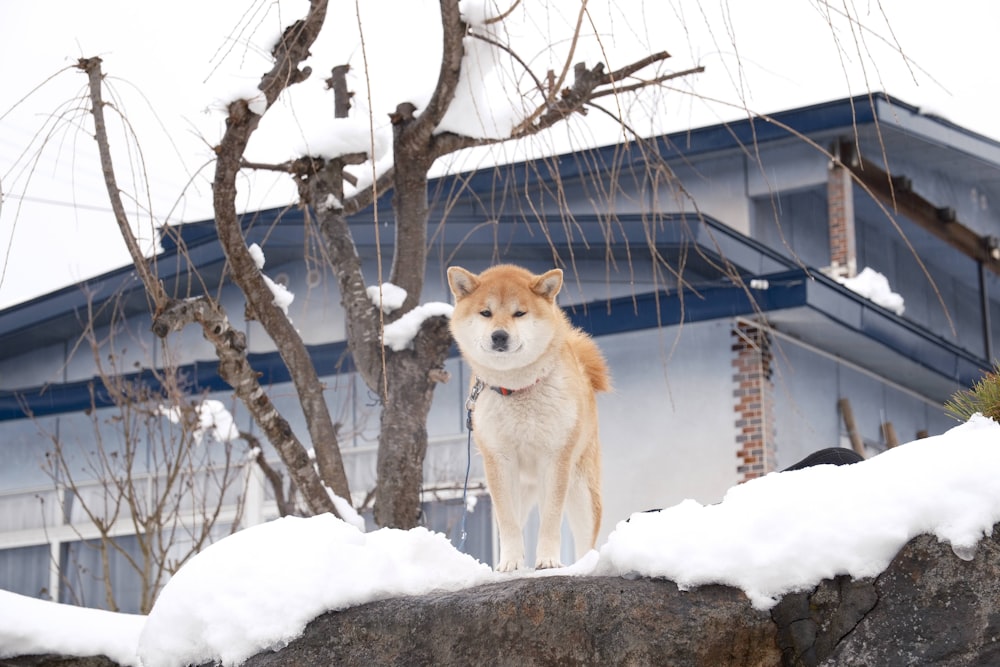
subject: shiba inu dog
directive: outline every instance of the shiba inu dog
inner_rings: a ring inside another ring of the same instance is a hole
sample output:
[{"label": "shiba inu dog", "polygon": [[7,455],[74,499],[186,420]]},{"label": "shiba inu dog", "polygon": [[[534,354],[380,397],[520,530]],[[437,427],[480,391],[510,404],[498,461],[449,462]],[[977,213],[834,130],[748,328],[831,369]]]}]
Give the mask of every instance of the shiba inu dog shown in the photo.
[{"label": "shiba inu dog", "polygon": [[578,558],[594,547],[601,522],[600,456],[596,392],[610,390],[610,380],[605,359],[589,335],[573,327],[555,300],[563,284],[563,272],[557,268],[540,275],[512,265],[498,265],[476,275],[460,267],[448,268],[448,281],[456,303],[449,328],[474,376],[470,400],[473,435],[481,454],[499,532],[500,556],[496,571],[510,571],[524,567],[523,526],[533,505],[538,504],[540,520],[536,568],[560,567],[560,530],[564,509],[570,523]]}]

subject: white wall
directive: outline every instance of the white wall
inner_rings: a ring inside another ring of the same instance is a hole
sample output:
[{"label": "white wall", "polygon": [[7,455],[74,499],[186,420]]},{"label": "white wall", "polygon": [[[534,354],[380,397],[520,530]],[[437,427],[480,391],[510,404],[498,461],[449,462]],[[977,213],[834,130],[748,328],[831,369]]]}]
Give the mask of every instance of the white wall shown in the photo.
[{"label": "white wall", "polygon": [[[151,320],[149,314],[141,314],[129,318],[127,322],[117,322],[113,324],[96,328],[93,333],[93,342],[83,338],[73,339],[67,342],[65,379],[70,382],[91,379],[102,371],[109,374],[127,374],[158,363],[157,350],[159,342],[150,332]],[[100,369],[92,346],[95,342],[99,347]]]},{"label": "white wall", "polygon": [[718,157],[701,159],[696,165],[680,162],[670,163],[678,183],[683,185],[683,193],[670,184],[664,183],[658,188],[656,210],[663,213],[698,213],[710,216],[745,234],[750,235],[750,209],[746,186],[746,161],[730,154]]},{"label": "white wall", "polygon": [[703,503],[717,502],[725,491],[738,480],[731,376],[730,321],[718,321],[597,338],[610,366],[616,391],[599,399],[604,471],[604,517],[600,540],[604,539],[617,523],[637,511],[671,506],[689,497]]},{"label": "white wall", "polygon": [[881,426],[884,422],[892,422],[901,444],[914,440],[919,430],[926,430],[929,435],[938,435],[957,423],[946,416],[940,404],[902,389],[871,373],[805,347],[791,339],[779,337],[774,339],[775,370],[773,375],[775,414],[776,468],[781,469],[793,464],[812,452],[827,447],[851,447],[838,406],[839,398],[849,398],[858,430],[867,446],[867,455],[872,456],[885,449],[886,445]]},{"label": "white wall", "polygon": [[57,344],[43,347],[21,354],[15,357],[9,357],[0,361],[0,389],[11,390],[39,386],[47,382],[62,382],[64,373],[64,344]]},{"label": "white wall", "polygon": [[791,192],[827,182],[829,159],[821,150],[827,148],[822,140],[817,140],[817,146],[808,144],[798,139],[791,139],[782,144],[772,145],[760,150],[760,163],[753,161],[747,169],[747,194],[751,197],[765,196],[777,192]]}]

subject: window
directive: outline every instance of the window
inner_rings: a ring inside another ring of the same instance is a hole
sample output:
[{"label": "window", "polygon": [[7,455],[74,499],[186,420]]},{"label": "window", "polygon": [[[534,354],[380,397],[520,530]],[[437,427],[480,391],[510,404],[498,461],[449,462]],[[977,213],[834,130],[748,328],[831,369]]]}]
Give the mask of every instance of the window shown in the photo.
[{"label": "window", "polygon": [[[60,552],[61,574],[60,579],[59,602],[79,605],[101,609],[109,609],[106,584],[102,563],[100,539],[62,543]],[[108,565],[110,582],[108,582],[119,612],[139,614],[142,584],[139,573],[129,564],[126,554],[135,561],[141,562],[137,539],[133,536],[123,536],[114,540],[121,551],[109,547]]]},{"label": "window", "polygon": [[775,192],[773,197],[754,198],[753,206],[753,238],[767,245],[781,254],[810,267],[819,268],[828,266],[831,261],[827,201],[825,185],[821,188],[813,188],[801,191],[781,193]]},{"label": "window", "polygon": [[51,600],[52,596],[49,590],[50,556],[50,550],[48,545],[36,545],[24,547],[0,550],[0,588],[16,593],[27,596]]}]

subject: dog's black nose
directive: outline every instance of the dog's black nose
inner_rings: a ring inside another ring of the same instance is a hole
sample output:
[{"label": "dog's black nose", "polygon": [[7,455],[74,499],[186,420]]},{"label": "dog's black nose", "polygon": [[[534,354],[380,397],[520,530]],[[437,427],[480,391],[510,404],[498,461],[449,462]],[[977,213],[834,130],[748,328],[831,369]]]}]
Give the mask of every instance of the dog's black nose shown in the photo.
[{"label": "dog's black nose", "polygon": [[491,340],[493,349],[497,351],[504,351],[507,349],[509,341],[509,334],[500,328],[492,333]]}]

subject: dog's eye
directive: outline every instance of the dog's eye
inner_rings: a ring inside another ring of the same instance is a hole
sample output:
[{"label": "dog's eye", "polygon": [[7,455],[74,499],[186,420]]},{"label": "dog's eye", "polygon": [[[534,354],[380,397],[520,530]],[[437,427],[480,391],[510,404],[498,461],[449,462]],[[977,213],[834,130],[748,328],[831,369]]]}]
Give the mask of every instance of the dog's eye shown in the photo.
[{"label": "dog's eye", "polygon": [[490,318],[492,315],[492,311],[489,309],[485,309],[479,312],[479,314],[485,318]]},{"label": "dog's eye", "polygon": [[519,310],[515,312],[514,311],[513,317],[518,318],[522,317],[527,314],[525,313],[527,312]]}]

